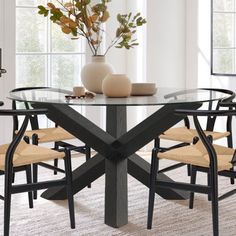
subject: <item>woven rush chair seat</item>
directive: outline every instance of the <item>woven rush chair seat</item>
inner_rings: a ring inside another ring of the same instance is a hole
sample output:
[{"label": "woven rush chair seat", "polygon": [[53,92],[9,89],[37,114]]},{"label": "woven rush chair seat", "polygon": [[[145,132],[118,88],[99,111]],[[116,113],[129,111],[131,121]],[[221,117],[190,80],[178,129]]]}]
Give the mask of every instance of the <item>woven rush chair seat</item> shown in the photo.
[{"label": "woven rush chair seat", "polygon": [[35,134],[39,135],[38,136],[38,143],[43,143],[59,141],[64,140],[74,139],[75,137],[71,134],[62,128],[60,127],[55,127],[53,128],[49,128],[34,130],[28,130],[25,132],[25,136],[28,136],[29,138],[33,138],[31,137]]},{"label": "woven rush chair seat", "polygon": [[[21,141],[17,147],[14,154],[13,161],[13,167],[21,166],[45,161],[52,160],[56,158],[61,159],[65,157],[65,153],[56,151],[46,148],[39,146],[32,145],[28,144],[23,141]],[[9,144],[3,144],[5,145],[0,145],[0,170],[5,170],[5,155],[9,146]]]},{"label": "woven rush chair seat", "polygon": [[[177,127],[175,128],[171,128],[164,132],[165,133],[159,136],[162,140],[163,139],[182,142],[187,143],[192,143],[194,137],[198,136],[196,129],[193,129],[185,127]],[[230,132],[226,131],[226,132],[205,131],[204,131],[207,136],[210,135],[212,136],[213,140],[221,139],[230,135]]]},{"label": "woven rush chair seat", "polygon": [[[209,157],[207,152],[201,141],[200,141],[196,144],[192,145],[174,149],[161,153],[162,152],[158,153],[158,157],[162,159],[166,159],[175,161],[179,162],[196,166],[204,167],[208,168],[209,166]],[[218,171],[226,170],[230,170],[233,166],[231,162],[235,151],[234,149],[225,147],[218,145],[213,144],[213,146],[216,152],[217,156]]]}]

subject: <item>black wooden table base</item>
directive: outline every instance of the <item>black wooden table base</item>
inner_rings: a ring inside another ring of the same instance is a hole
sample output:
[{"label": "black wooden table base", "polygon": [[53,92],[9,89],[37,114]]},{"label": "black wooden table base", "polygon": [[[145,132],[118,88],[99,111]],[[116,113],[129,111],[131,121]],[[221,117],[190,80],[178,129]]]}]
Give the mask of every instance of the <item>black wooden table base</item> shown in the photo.
[{"label": "black wooden table base", "polygon": [[[166,130],[176,124],[183,118],[174,114],[174,109],[196,109],[200,107],[202,103],[169,104],[164,106],[146,119],[127,132],[126,125],[126,106],[107,106],[107,114],[106,119],[107,123],[106,132],[84,117],[73,109],[66,105],[60,104],[37,104],[32,105],[35,107],[48,108],[49,112],[48,117],[99,153],[89,160],[73,171],[73,190],[75,194],[105,173],[105,223],[110,226],[115,227],[120,227],[128,223],[127,172],[131,175],[145,185],[149,187],[149,180],[150,164],[135,153],[136,152]],[[184,192],[172,189],[162,189],[160,188],[155,191],[165,199],[185,199],[189,196]],[[66,193],[65,188],[58,187],[58,188],[47,190],[41,196],[47,199],[66,199]],[[166,175],[160,174],[159,178],[171,181]]]}]

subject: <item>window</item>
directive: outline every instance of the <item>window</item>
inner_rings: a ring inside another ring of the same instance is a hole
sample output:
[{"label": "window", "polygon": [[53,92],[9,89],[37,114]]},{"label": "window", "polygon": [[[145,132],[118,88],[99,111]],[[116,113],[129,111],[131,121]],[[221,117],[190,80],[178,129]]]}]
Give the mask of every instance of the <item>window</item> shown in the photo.
[{"label": "window", "polygon": [[232,75],[236,75],[236,0],[212,0],[211,15],[212,19],[212,23],[211,28],[212,26],[211,39],[211,74],[216,75],[226,75],[230,76]]},{"label": "window", "polygon": [[[71,90],[74,85],[80,84],[80,71],[85,62],[85,54],[86,50],[85,41],[81,39],[77,40],[72,40],[62,33],[58,26],[50,22],[49,18],[45,18],[38,14],[37,5],[46,4],[47,0],[16,0],[16,87],[33,86],[49,86],[67,89]],[[50,1],[57,5],[57,1],[56,0]]]},{"label": "window", "polygon": [[[82,39],[76,40],[72,40],[60,31],[60,27],[52,23],[49,18],[45,18],[37,13],[38,9],[37,6],[41,4],[46,5],[47,0],[16,0],[16,83],[15,87],[46,86],[66,89],[71,90],[76,85],[80,85],[80,72],[82,67],[85,63],[86,51],[85,41]],[[54,125],[44,116],[39,118],[40,127],[49,127]],[[56,0],[49,0],[54,3],[57,7],[58,5]]]}]

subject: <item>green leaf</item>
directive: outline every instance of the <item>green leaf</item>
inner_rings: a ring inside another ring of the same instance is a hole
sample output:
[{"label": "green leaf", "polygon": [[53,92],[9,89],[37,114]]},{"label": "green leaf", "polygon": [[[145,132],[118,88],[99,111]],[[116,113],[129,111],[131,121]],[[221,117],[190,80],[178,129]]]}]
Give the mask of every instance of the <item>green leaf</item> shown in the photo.
[{"label": "green leaf", "polygon": [[132,23],[131,21],[128,25],[129,27],[133,27],[134,25],[133,21]]},{"label": "green leaf", "polygon": [[98,14],[106,11],[107,7],[107,6],[102,3],[97,3],[99,4],[94,5],[92,8],[93,11]]},{"label": "green leaf", "polygon": [[49,10],[47,10],[44,6],[40,5],[39,7],[38,5],[39,12],[38,10],[38,14],[44,15],[44,17],[48,16]]},{"label": "green leaf", "polygon": [[119,37],[121,35],[122,31],[119,27],[116,31],[116,37]]},{"label": "green leaf", "polygon": [[141,26],[146,23],[146,20],[141,17],[137,18],[136,22],[137,26]]},{"label": "green leaf", "polygon": [[39,10],[46,10],[46,8],[44,6],[40,5],[38,7]]},{"label": "green leaf", "polygon": [[124,25],[128,22],[127,21],[124,17],[124,15],[118,14],[117,17],[118,22],[122,25]]},{"label": "green leaf", "polygon": [[72,32],[71,32],[73,36],[77,36],[78,35],[77,30],[76,28],[71,28]]},{"label": "green leaf", "polygon": [[133,18],[132,22],[133,22],[142,14],[140,12],[136,14]]},{"label": "green leaf", "polygon": [[130,12],[128,16],[128,20],[130,20],[132,13]]},{"label": "green leaf", "polygon": [[77,1],[75,5],[78,9],[79,10],[81,11],[82,10],[82,6],[81,2]]},{"label": "green leaf", "polygon": [[121,15],[119,14],[117,14],[117,19],[120,24],[122,21]]},{"label": "green leaf", "polygon": [[50,18],[50,20],[51,20],[55,23],[57,21],[59,21],[61,16],[63,16],[63,13],[58,9],[51,9],[50,12],[52,15]]}]

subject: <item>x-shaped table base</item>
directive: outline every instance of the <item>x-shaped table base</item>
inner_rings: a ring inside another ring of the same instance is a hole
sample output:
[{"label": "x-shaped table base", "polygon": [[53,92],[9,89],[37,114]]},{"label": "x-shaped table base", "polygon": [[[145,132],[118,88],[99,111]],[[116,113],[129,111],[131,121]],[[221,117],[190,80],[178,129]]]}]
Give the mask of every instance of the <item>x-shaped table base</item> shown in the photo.
[{"label": "x-shaped table base", "polygon": [[[137,151],[165,131],[184,118],[174,114],[174,109],[196,109],[200,107],[201,103],[170,104],[164,106],[127,132],[126,121],[126,106],[107,106],[106,122],[106,132],[68,106],[63,104],[49,104],[37,103],[32,106],[39,108],[46,108],[49,110],[48,117],[62,127],[71,133],[90,147],[99,153],[73,171],[73,188],[74,194],[82,189],[105,173],[105,223],[110,226],[115,227],[120,227],[128,223],[127,172],[145,185],[149,187],[149,182],[150,164],[135,153]],[[189,197],[186,192],[170,189],[157,188],[156,192],[165,199],[185,199]],[[41,196],[47,199],[66,199],[66,191],[64,187],[59,187],[47,190]],[[159,174],[158,178],[164,180],[173,181],[164,174]]]}]

